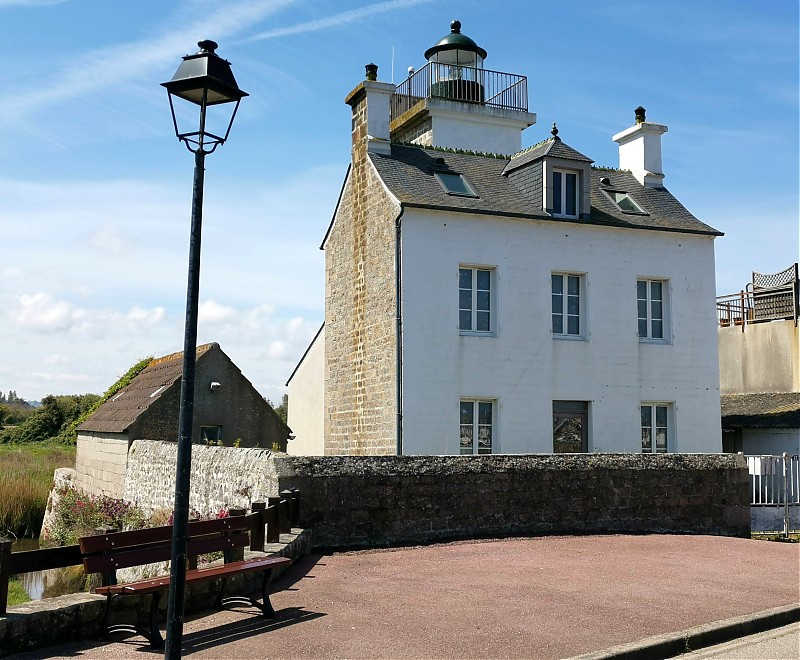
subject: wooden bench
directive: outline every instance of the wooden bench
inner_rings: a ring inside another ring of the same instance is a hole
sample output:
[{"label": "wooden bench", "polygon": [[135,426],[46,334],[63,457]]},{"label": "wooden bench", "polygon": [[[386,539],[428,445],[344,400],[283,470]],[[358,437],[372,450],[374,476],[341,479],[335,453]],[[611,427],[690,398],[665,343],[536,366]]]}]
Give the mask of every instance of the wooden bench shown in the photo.
[{"label": "wooden bench", "polygon": [[[138,632],[148,639],[151,646],[158,648],[164,644],[158,625],[158,610],[161,596],[169,587],[170,579],[169,575],[121,584],[117,583],[116,570],[169,560],[171,556],[172,526],[161,527],[96,535],[80,538],[79,544],[86,573],[102,573],[104,584],[96,589],[96,593],[106,595],[105,607],[97,634],[102,638],[115,631]],[[273,569],[291,564],[291,559],[275,556],[233,560],[236,555],[243,556],[243,548],[251,544],[248,533],[250,526],[249,516],[235,516],[221,519],[189,522],[187,553],[190,569],[186,574],[186,585],[202,581],[221,580],[214,606],[220,609],[223,605],[249,603],[258,606],[264,616],[274,617],[274,610],[270,602],[268,590],[269,580]],[[151,594],[148,630],[126,624],[108,626],[108,620],[112,602],[118,596]],[[261,602],[243,596],[223,597],[228,577],[247,573],[263,573],[261,588]],[[197,569],[197,556],[220,551],[224,552],[225,564]]]}]

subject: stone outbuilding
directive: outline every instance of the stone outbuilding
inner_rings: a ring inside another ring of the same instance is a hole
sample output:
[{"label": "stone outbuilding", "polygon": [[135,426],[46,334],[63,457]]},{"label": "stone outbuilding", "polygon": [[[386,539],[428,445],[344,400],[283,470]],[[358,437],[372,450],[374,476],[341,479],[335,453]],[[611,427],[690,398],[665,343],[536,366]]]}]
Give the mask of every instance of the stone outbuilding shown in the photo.
[{"label": "stone outbuilding", "polygon": [[[105,494],[120,498],[123,494],[129,448],[135,439],[143,439],[173,442],[178,438],[179,412],[183,353],[179,352],[155,359],[126,386],[105,402],[78,428],[76,465],[78,486],[92,494]],[[291,431],[265,399],[215,342],[197,347],[193,425],[193,443],[286,450]]]}]

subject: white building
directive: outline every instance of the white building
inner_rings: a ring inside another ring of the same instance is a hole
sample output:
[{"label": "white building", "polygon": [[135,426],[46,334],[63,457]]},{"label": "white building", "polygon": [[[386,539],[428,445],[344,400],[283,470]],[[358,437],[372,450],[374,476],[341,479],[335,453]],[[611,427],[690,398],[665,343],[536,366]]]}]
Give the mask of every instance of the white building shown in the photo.
[{"label": "white building", "polygon": [[452,32],[425,53],[428,63],[399,86],[377,82],[377,66],[367,65],[367,77],[345,99],[353,108],[353,159],[323,245],[326,255],[325,324],[289,381],[289,423],[296,436],[288,451],[307,454],[436,454],[562,452],[717,452],[721,449],[719,376],[715,309],[714,238],[721,233],[697,220],[662,186],[661,137],[668,127],[647,122],[643,108],[637,108],[635,125],[613,136],[620,148],[620,169],[592,167],[592,161],[562,141],[554,125],[550,137],[521,152],[522,132],[537,119],[527,108],[526,78],[484,69],[485,51],[460,32],[460,23],[453,21]]}]

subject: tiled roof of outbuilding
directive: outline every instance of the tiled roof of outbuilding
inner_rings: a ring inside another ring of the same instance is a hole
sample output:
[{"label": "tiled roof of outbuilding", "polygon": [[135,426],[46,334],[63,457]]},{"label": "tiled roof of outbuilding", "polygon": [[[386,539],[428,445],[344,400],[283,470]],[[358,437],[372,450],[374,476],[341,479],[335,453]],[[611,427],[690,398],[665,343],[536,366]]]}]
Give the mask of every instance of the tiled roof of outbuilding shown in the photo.
[{"label": "tiled roof of outbuilding", "polygon": [[[592,162],[584,156],[559,140],[550,139],[515,158],[501,158],[470,153],[410,146],[392,145],[390,155],[375,153],[369,155],[378,173],[392,194],[405,206],[457,212],[541,219],[560,222],[715,235],[721,233],[694,217],[666,188],[646,188],[630,172],[622,170],[593,169],[591,187],[591,210],[589,219],[569,219],[553,217],[542,208],[541,197],[522,193],[520,178],[527,176],[527,168],[515,174],[515,181],[503,173],[548,154],[559,157]],[[476,198],[447,194],[434,176],[434,171],[446,171],[463,174],[480,197]],[[625,213],[602,193],[600,179],[609,178],[609,188],[626,192],[645,210],[645,214]]]},{"label": "tiled roof of outbuilding", "polygon": [[[118,433],[125,432],[136,419],[153,403],[172,387],[179,384],[182,376],[183,352],[178,352],[152,360],[148,366],[143,370],[125,387],[104,403],[82,424],[78,427],[79,431]],[[197,360],[212,347],[219,346],[214,343],[197,346]]]},{"label": "tiled roof of outbuilding", "polygon": [[729,394],[721,396],[722,416],[722,429],[749,428],[800,428],[800,392],[778,393]]}]

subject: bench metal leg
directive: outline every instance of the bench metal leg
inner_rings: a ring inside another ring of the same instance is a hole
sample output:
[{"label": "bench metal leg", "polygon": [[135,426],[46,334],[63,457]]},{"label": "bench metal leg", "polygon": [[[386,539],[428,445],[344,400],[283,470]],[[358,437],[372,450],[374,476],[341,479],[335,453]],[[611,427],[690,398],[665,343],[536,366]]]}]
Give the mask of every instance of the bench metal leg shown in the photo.
[{"label": "bench metal leg", "polygon": [[105,640],[108,636],[108,619],[110,611],[111,602],[114,596],[110,592],[107,596],[103,614],[98,628],[97,635],[98,640]]},{"label": "bench metal leg", "polygon": [[216,599],[214,605],[216,609],[222,609],[223,605],[223,597],[227,581],[227,577],[221,578],[221,583],[219,591]]},{"label": "bench metal leg", "polygon": [[260,604],[254,601],[254,604],[258,606],[264,616],[270,618],[275,617],[275,612],[269,598],[269,589],[268,591],[271,573],[271,569],[263,571],[262,588],[262,603]]},{"label": "bench metal leg", "polygon": [[149,616],[150,631],[147,637],[151,647],[156,648],[162,648],[164,645],[164,641],[160,633],[158,622],[158,608],[162,592],[158,591],[152,594],[151,604]]}]

